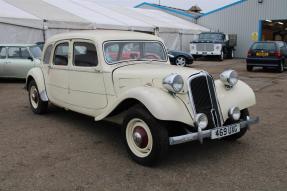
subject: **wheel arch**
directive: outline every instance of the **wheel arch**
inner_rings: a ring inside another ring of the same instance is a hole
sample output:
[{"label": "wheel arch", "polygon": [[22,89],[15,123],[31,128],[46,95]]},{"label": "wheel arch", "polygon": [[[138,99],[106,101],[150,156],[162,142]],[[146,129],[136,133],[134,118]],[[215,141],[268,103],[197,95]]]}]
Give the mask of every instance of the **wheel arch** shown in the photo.
[{"label": "wheel arch", "polygon": [[186,106],[182,100],[176,96],[172,95],[167,92],[157,88],[147,87],[138,87],[132,89],[117,97],[117,101],[115,101],[111,104],[109,106],[103,113],[95,118],[96,122],[110,116],[118,114],[124,111],[137,104],[139,104],[146,108],[153,116],[159,120],[168,121],[175,121],[180,122],[191,125],[193,124],[193,120]]},{"label": "wheel arch", "polygon": [[40,96],[41,100],[44,101],[48,101],[48,97],[46,91],[44,76],[42,71],[41,68],[37,67],[30,69],[29,71],[26,78],[26,90],[28,91],[29,86],[30,82],[34,80],[37,86]]}]

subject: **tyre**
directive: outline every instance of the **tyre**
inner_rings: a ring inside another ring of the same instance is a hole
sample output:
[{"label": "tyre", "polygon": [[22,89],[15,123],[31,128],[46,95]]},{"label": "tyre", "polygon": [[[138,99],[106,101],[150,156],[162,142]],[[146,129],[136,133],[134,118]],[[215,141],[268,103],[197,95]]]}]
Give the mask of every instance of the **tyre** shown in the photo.
[{"label": "tyre", "polygon": [[229,54],[228,52],[228,57],[229,59],[233,59],[234,57],[234,50],[230,50]]},{"label": "tyre", "polygon": [[284,72],[284,64],[285,64],[283,59],[279,65],[278,70],[279,74],[280,73]]},{"label": "tyre", "polygon": [[253,66],[248,66],[247,64],[247,71],[251,72],[253,70]]},{"label": "tyre", "polygon": [[224,52],[222,50],[221,53],[219,57],[219,60],[222,61],[224,60]]},{"label": "tyre", "polygon": [[[248,127],[245,128],[241,129],[240,128],[240,132],[230,136],[223,138],[223,140],[231,141],[235,141],[240,138],[244,136],[246,133],[248,129]],[[249,115],[249,113],[248,109],[245,109],[241,111],[241,116],[240,121],[246,120]],[[228,123],[224,125],[227,125],[232,124],[228,122],[226,122]]]},{"label": "tyre", "polygon": [[128,110],[125,118],[123,123],[122,132],[125,142],[126,147],[129,154],[134,161],[142,165],[147,166],[152,166],[158,163],[166,154],[168,150],[169,142],[168,132],[163,123],[156,119],[142,106],[136,106]]},{"label": "tyre", "polygon": [[175,63],[178,67],[179,66],[183,67],[187,65],[187,59],[183,56],[179,56],[175,59]]},{"label": "tyre", "polygon": [[32,110],[35,114],[43,114],[47,112],[48,106],[48,102],[43,101],[41,100],[37,85],[36,84],[36,83],[33,79],[29,84],[28,88],[29,94],[29,100],[30,106]]}]

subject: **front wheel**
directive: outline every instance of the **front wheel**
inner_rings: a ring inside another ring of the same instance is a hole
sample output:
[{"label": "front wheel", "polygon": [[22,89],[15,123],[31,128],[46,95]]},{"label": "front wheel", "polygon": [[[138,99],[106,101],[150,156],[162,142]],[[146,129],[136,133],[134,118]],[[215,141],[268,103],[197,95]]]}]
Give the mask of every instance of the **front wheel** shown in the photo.
[{"label": "front wheel", "polygon": [[134,161],[142,165],[149,166],[155,165],[158,162],[165,156],[168,150],[168,134],[167,130],[163,124],[163,123],[154,118],[144,107],[140,106],[135,106],[128,111],[123,123],[123,130],[122,130],[125,141],[126,146],[129,154]]},{"label": "front wheel", "polygon": [[224,52],[222,50],[221,53],[219,57],[219,60],[222,61],[224,60]]},{"label": "front wheel", "polygon": [[29,93],[29,98],[30,106],[33,112],[37,114],[42,114],[47,112],[48,106],[48,102],[46,102],[41,100],[37,85],[36,86],[36,82],[34,80],[29,83],[29,89],[28,87]]}]

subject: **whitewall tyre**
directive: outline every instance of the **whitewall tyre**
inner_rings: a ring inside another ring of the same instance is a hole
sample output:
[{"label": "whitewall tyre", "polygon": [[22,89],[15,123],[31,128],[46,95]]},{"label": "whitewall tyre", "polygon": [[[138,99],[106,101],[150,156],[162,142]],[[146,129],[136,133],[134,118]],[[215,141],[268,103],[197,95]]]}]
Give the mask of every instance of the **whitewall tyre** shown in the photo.
[{"label": "whitewall tyre", "polygon": [[180,56],[176,58],[175,63],[177,66],[181,66],[182,67],[186,66],[187,62],[186,58],[182,56]]},{"label": "whitewall tyre", "polygon": [[129,154],[134,161],[142,165],[147,166],[152,166],[158,163],[167,153],[169,144],[168,139],[168,134],[167,130],[163,124],[163,123],[159,121],[152,116],[147,109],[142,106],[135,106],[128,111],[124,120],[123,125],[122,132],[127,149]]},{"label": "whitewall tyre", "polygon": [[224,60],[224,53],[225,52],[221,51],[221,55],[219,56],[219,60],[222,61]]},{"label": "whitewall tyre", "polygon": [[43,101],[41,100],[37,85],[36,84],[34,80],[29,83],[29,100],[30,106],[33,112],[37,114],[42,114],[47,112],[48,106],[48,102]]}]

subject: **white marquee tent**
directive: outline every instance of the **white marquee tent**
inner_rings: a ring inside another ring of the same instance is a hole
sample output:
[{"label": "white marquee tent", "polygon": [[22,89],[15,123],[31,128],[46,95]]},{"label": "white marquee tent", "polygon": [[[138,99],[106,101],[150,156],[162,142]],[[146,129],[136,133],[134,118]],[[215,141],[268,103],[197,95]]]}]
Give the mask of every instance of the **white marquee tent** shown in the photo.
[{"label": "white marquee tent", "polygon": [[152,10],[117,7],[104,7],[97,4],[92,0],[0,0],[0,43],[32,43],[42,41],[55,34],[75,30],[85,30],[108,29],[127,30],[147,32],[156,34],[163,38],[170,49],[181,49],[187,51],[189,42],[194,39],[197,34],[203,31],[209,31],[209,29],[160,11]]}]

